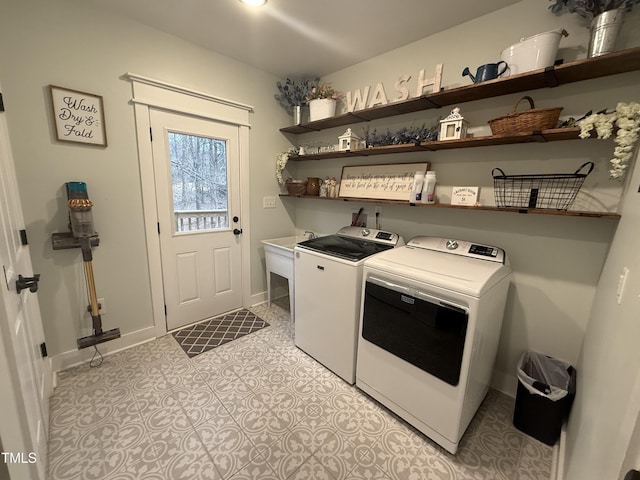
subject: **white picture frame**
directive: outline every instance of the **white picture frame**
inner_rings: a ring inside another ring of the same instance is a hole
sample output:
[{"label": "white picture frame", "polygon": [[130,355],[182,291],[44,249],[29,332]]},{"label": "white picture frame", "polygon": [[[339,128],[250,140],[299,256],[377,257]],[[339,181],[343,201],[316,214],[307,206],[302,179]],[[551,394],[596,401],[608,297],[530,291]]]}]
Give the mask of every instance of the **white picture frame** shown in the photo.
[{"label": "white picture frame", "polygon": [[479,186],[455,186],[452,188],[451,205],[471,206],[475,206],[478,201],[479,195]]},{"label": "white picture frame", "polygon": [[418,163],[344,166],[340,182],[339,193],[339,198],[362,198],[386,200],[392,200],[409,201],[416,171],[426,172],[429,166],[428,161]]},{"label": "white picture frame", "polygon": [[92,145],[107,146],[107,141],[104,117],[103,101],[101,96],[57,86],[51,84],[49,87],[57,141],[72,142]]}]

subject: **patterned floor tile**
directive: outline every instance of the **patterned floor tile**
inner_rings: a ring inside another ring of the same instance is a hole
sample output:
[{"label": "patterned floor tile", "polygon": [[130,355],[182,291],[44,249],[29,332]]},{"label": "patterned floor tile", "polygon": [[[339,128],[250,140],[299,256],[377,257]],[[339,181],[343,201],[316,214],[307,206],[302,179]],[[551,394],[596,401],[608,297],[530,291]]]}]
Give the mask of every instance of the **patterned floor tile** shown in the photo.
[{"label": "patterned floor tile", "polygon": [[295,346],[287,298],[253,308],[253,314],[268,321],[269,326],[189,359],[171,334],[106,357],[101,367],[78,366],[59,374],[58,384],[50,403],[49,480],[164,480],[171,479],[240,480],[292,480],[303,479],[350,480],[512,480],[548,480],[551,470],[552,449],[512,427],[513,399],[491,389],[463,438],[456,456],[450,454],[356,388],[341,380]]}]

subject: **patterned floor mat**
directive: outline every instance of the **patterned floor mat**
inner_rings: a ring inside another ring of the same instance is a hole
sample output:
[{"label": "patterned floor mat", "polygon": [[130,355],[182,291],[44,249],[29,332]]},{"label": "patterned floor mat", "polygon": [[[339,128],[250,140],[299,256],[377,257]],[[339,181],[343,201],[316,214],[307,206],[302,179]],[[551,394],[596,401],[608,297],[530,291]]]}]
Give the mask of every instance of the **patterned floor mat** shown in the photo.
[{"label": "patterned floor mat", "polygon": [[188,327],[172,333],[173,335],[187,355],[191,358],[216,347],[261,329],[269,325],[268,323],[248,310],[244,309],[238,311],[223,315]]}]

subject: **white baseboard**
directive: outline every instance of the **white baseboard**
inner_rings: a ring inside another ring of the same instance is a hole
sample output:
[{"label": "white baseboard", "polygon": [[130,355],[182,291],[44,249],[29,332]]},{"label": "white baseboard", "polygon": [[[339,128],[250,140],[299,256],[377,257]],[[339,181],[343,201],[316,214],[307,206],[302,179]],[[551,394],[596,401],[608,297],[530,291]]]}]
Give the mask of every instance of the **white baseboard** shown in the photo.
[{"label": "white baseboard", "polygon": [[[105,356],[131,347],[152,340],[156,338],[156,333],[155,326],[151,326],[140,330],[123,335],[119,338],[100,344],[97,346],[101,354]],[[95,352],[95,348],[86,348],[78,351],[78,349],[67,351],[52,357],[52,369],[54,373],[78,365],[89,362],[92,358]]]},{"label": "white baseboard", "polygon": [[553,450],[552,466],[551,471],[550,480],[564,480],[564,470],[566,450],[566,431],[567,425],[565,421],[562,426],[559,441],[554,445]]},{"label": "white baseboard", "polygon": [[512,375],[501,372],[494,370],[492,376],[490,383],[491,387],[513,398],[517,397],[516,396],[518,380],[515,374]]}]

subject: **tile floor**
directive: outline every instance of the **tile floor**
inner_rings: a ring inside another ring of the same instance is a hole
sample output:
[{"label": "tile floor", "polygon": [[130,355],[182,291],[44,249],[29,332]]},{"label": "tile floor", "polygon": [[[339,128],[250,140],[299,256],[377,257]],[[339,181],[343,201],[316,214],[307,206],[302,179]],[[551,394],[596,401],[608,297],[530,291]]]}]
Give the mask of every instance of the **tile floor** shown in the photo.
[{"label": "tile floor", "polygon": [[293,345],[293,328],[287,310],[274,304],[251,309],[271,326],[190,359],[170,335],[105,358],[100,368],[81,366],[61,373],[51,402],[49,473],[50,480],[176,480],[181,479],[246,480],[322,479],[331,480],[514,480],[546,480],[550,477],[552,449],[516,430],[511,423],[514,399],[491,390],[466,433],[456,456],[451,455],[300,351]]}]

